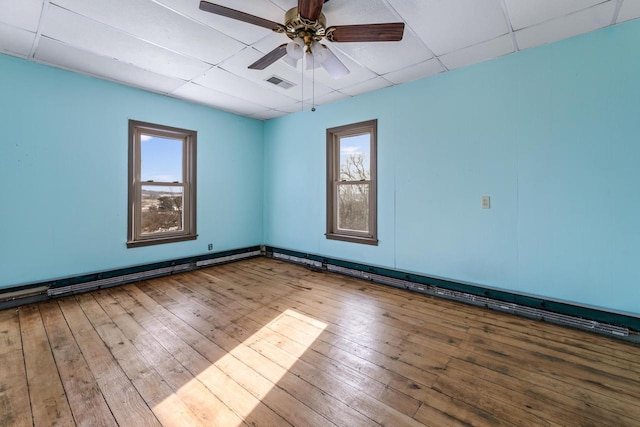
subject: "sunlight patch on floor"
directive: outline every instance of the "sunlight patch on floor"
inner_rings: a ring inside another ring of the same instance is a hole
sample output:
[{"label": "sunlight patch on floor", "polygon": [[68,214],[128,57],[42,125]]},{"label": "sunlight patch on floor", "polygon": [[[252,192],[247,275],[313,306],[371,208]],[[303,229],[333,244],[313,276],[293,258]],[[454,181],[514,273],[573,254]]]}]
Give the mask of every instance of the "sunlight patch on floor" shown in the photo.
[{"label": "sunlight patch on floor", "polygon": [[[280,380],[317,339],[328,325],[304,314],[287,309],[230,351],[179,389],[174,395],[168,397],[154,407],[154,411],[162,411],[162,405],[171,404],[177,395],[190,394],[182,392],[192,388],[193,382],[199,382],[211,391],[220,401],[211,404],[228,406],[242,421],[251,414],[265,396],[269,394]],[[280,327],[282,323],[289,325],[293,322],[300,326],[300,333],[295,334],[295,345],[287,347],[286,354],[279,347],[280,340],[288,338],[287,330]],[[229,425],[229,417],[221,414],[222,420],[204,420],[212,425]],[[198,415],[197,407],[192,407],[192,411]],[[189,401],[184,401],[189,407]],[[238,422],[238,426],[244,423]]]}]

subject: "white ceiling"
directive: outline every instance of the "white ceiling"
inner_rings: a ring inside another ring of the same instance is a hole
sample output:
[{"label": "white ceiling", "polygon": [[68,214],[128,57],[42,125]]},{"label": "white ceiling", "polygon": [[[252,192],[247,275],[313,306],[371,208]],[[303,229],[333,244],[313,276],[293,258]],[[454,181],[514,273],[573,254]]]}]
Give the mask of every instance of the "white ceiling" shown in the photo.
[{"label": "white ceiling", "polygon": [[[246,67],[279,45],[288,41],[287,37],[269,30],[199,10],[199,0],[0,0],[0,52],[206,105],[219,109],[263,120],[310,108],[312,100],[319,105],[432,75],[577,35],[640,17],[640,0],[331,0],[322,8],[329,25],[359,24],[405,21],[405,35],[401,42],[351,43],[326,43],[351,71],[348,76],[333,80],[322,68],[313,72],[293,68],[280,60],[261,72]],[[215,3],[281,23],[286,10],[297,5],[297,0],[209,0]],[[264,81],[274,75],[295,84],[292,88],[285,89]]]}]

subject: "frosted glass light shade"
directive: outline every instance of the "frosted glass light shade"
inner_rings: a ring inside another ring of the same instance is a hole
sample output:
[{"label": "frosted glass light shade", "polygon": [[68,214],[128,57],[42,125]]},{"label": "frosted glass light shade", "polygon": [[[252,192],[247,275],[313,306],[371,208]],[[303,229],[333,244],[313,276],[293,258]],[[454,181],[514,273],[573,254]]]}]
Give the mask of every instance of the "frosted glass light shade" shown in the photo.
[{"label": "frosted glass light shade", "polygon": [[286,48],[287,56],[295,60],[298,60],[302,58],[304,53],[304,42],[301,38],[297,38],[287,44]]},{"label": "frosted glass light shade", "polygon": [[321,46],[326,56],[322,62],[322,66],[332,78],[336,79],[347,75],[350,73],[349,69],[345,66],[333,52],[325,46]]}]

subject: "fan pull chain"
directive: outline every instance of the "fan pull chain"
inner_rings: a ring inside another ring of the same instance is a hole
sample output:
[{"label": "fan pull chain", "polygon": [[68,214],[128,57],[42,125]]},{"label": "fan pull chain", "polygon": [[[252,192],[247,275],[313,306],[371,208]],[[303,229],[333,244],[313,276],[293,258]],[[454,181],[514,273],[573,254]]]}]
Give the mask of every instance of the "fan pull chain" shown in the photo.
[{"label": "fan pull chain", "polygon": [[315,57],[316,56],[312,55],[312,66],[313,64],[312,73],[312,106],[311,111],[314,112],[316,111],[315,104]]}]

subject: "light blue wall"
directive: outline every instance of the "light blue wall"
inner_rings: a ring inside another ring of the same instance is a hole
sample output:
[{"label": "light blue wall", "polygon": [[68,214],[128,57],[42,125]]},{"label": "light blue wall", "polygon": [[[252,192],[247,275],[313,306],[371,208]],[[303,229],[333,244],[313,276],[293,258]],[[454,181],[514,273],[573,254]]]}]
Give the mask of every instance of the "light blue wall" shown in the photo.
[{"label": "light blue wall", "polygon": [[[213,243],[215,252],[263,243],[262,208],[263,123],[158,95],[0,55],[0,175],[2,202],[0,209],[0,288],[26,283],[207,253],[207,243]],[[126,249],[127,227],[128,119],[146,121],[198,131],[198,184],[197,191],[198,239],[194,241],[130,249]]]},{"label": "light blue wall", "polygon": [[[640,314],[640,53],[640,20],[411,83],[369,94],[267,122],[265,126],[265,192],[264,231],[266,244],[285,248],[454,279],[534,295]],[[378,118],[379,246],[373,247],[325,239],[325,128]],[[491,195],[491,210],[480,209],[482,195]]]}]

